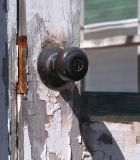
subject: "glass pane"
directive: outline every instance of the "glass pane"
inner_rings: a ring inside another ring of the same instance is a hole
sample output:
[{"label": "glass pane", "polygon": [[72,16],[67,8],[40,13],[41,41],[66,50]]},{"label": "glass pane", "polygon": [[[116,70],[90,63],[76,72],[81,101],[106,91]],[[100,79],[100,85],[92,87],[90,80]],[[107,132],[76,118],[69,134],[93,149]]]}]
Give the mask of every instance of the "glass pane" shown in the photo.
[{"label": "glass pane", "polygon": [[104,22],[120,20],[135,18],[137,17],[137,0],[85,0],[85,24],[96,23],[100,22]]}]

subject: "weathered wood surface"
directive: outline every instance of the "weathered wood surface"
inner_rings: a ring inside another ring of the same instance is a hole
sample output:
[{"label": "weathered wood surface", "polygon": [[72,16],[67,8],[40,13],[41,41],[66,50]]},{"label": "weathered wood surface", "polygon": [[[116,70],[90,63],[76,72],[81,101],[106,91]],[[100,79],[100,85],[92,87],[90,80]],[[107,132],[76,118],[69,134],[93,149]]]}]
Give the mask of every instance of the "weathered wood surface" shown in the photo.
[{"label": "weathered wood surface", "polygon": [[95,122],[91,123],[87,122],[83,123],[81,130],[82,130],[82,134],[85,143],[92,156],[93,160],[139,160],[140,154],[140,123],[136,122],[125,124],[127,123],[121,123],[117,122],[117,123],[110,122],[106,122],[102,121],[103,122]]},{"label": "weathered wood surface", "polygon": [[140,111],[139,107],[140,95],[135,93],[119,93],[87,92],[83,92],[81,97],[81,103],[80,107],[81,113],[80,118],[81,126],[80,124],[81,134],[84,142],[88,150],[91,154],[93,160],[139,160],[140,142],[140,123],[135,121],[139,121],[139,111]]},{"label": "weathered wood surface", "polygon": [[[25,155],[24,159],[27,160],[32,157],[32,160],[72,160],[81,160],[81,148],[77,138],[80,134],[78,125],[78,121],[73,113],[71,107],[77,107],[73,105],[74,88],[76,87],[72,84],[69,84],[62,89],[61,87],[61,92],[51,90],[44,86],[39,77],[37,71],[37,58],[41,51],[41,46],[45,44],[48,41],[53,41],[62,44],[66,46],[79,46],[80,26],[79,22],[80,20],[80,0],[50,0],[46,1],[42,0],[27,0],[26,3],[27,34],[28,44],[28,85],[27,106],[27,114],[25,126],[24,131],[25,135],[25,140],[24,145]],[[28,145],[28,138],[30,141],[30,145]],[[26,133],[28,128],[29,134]],[[31,155],[27,154],[28,151]],[[62,93],[64,93],[62,98]],[[27,147],[29,149],[27,152]]]},{"label": "weathered wood surface", "polygon": [[[98,23],[88,24],[84,25],[84,30],[85,34],[93,32],[95,33],[96,32],[101,32],[107,30],[105,31],[111,30],[115,30],[114,34],[119,33],[115,31],[119,29],[124,31],[124,32],[119,32],[121,36],[122,33],[124,33],[125,35],[125,30],[131,30],[133,28],[137,28],[138,24],[138,19],[136,18],[132,19],[128,19],[116,21],[104,22]],[[107,35],[110,36],[110,35],[111,34]]]},{"label": "weathered wood surface", "polygon": [[140,36],[138,35],[120,35],[122,36],[109,37],[101,39],[87,40],[82,41],[80,45],[81,48],[86,49],[101,49],[116,47],[127,47],[136,46],[140,45]]},{"label": "weathered wood surface", "polygon": [[[16,91],[17,75],[18,71],[17,73],[17,48],[16,44],[17,36],[17,2],[16,0],[12,0],[8,1],[5,0],[3,1],[5,5],[4,4],[7,14],[7,32],[5,33],[4,29],[2,32],[8,35],[8,56],[6,60],[9,62],[4,62],[5,65],[8,66],[6,63],[10,62],[9,63],[9,72],[5,70],[5,73],[9,74],[9,104],[8,116],[9,142],[9,156],[10,160],[16,160],[18,155],[17,152],[18,152],[17,139],[18,135],[17,134],[17,99]],[[4,28],[6,31],[6,26]],[[6,159],[1,159],[4,160]],[[0,6],[2,6],[1,4]]]},{"label": "weathered wood surface", "polygon": [[16,63],[16,57],[17,59],[16,52],[16,1],[14,0],[9,1],[3,0],[0,3],[0,52],[0,83],[0,159],[3,160],[8,160],[8,156],[11,160],[15,160],[17,157],[17,146],[16,144],[17,140],[16,127],[17,129],[16,116],[16,84],[17,80],[16,69],[17,68]]}]

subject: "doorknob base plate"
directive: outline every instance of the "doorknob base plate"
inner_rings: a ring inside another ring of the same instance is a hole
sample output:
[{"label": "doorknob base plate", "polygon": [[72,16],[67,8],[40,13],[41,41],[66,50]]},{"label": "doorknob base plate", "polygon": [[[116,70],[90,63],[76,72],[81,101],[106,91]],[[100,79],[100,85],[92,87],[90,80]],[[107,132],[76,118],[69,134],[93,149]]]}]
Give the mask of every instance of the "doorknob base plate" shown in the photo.
[{"label": "doorknob base plate", "polygon": [[58,53],[63,51],[63,49],[59,46],[56,44],[50,44],[48,45],[44,48],[43,49],[38,58],[37,67],[39,75],[43,83],[48,87],[52,89],[53,88],[61,86],[65,84],[66,82],[59,78],[59,77],[55,71],[54,68],[54,64],[55,58]]}]

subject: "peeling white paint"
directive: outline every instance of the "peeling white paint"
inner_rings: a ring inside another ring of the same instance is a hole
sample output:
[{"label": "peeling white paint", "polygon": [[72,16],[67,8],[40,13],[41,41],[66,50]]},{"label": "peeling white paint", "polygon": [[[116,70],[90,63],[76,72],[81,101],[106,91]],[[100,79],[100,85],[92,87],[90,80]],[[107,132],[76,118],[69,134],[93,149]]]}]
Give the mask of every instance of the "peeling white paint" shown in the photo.
[{"label": "peeling white paint", "polygon": [[[80,0],[58,0],[47,0],[49,1],[41,0],[28,0],[28,3],[26,0],[27,22],[28,46],[29,56],[30,54],[29,74],[29,87],[28,99],[30,106],[28,109],[28,114],[31,120],[29,123],[34,124],[36,129],[30,128],[32,129],[28,131],[33,135],[38,137],[37,138],[33,137],[32,148],[37,149],[37,156],[42,160],[49,160],[49,153],[52,153],[62,160],[71,160],[71,154],[70,133],[72,126],[72,112],[70,108],[68,103],[64,102],[62,103],[58,100],[61,96],[59,92],[48,89],[41,81],[37,72],[37,60],[38,56],[41,51],[41,44],[49,38],[53,38],[62,43],[64,41],[66,45],[70,45],[77,46],[79,45],[80,34],[74,34],[76,33],[80,33],[80,25],[78,25],[80,20],[79,16],[80,6]],[[32,103],[37,96],[40,96],[35,103]],[[32,86],[32,78],[35,78],[34,86]],[[40,127],[44,133],[38,134]],[[36,126],[33,122],[34,118],[36,121]],[[62,111],[65,107],[66,114]],[[37,105],[42,104],[46,106],[39,106]],[[37,122],[36,117],[39,117]],[[40,107],[38,110],[37,106],[39,107]],[[32,133],[33,131],[37,133]],[[32,91],[30,88],[33,88]],[[47,136],[44,134],[47,133]],[[42,120],[42,122],[39,121]]]},{"label": "peeling white paint", "polygon": [[50,101],[51,102],[47,102],[47,106],[49,106],[49,108],[47,108],[47,115],[54,115],[54,112],[56,112],[61,109],[60,105],[57,103],[55,103],[55,104]]},{"label": "peeling white paint", "polygon": [[[46,105],[47,115],[52,115],[53,117],[52,121],[45,125],[45,129],[48,133],[48,137],[46,140],[45,147],[47,144],[47,153],[55,153],[57,157],[63,160],[70,160],[71,156],[70,141],[69,133],[71,129],[71,125],[68,125],[66,129],[66,127],[64,128],[61,123],[61,106],[58,104],[57,99],[57,98],[60,94],[59,92],[53,91],[48,89],[40,83],[38,88],[39,88],[37,92],[38,92],[40,99],[46,101]],[[72,117],[68,117],[68,121],[70,121]],[[44,93],[44,90],[46,90],[46,94],[42,94]],[[67,123],[70,124],[71,124],[71,122]]]},{"label": "peeling white paint", "polygon": [[[17,111],[18,111],[18,116],[19,116],[19,113],[21,108],[21,97],[22,95],[21,94],[17,94]],[[19,118],[19,117],[18,118]]]},{"label": "peeling white paint", "polygon": [[[54,113],[53,122],[49,123],[47,128],[48,134],[47,143],[48,149],[48,153],[55,153],[57,156],[58,157],[63,160],[70,160],[71,156],[71,155],[70,138],[68,134],[71,128],[63,128],[63,126],[61,126],[61,110],[58,111]],[[70,118],[69,116],[68,118]]]},{"label": "peeling white paint", "polygon": [[[25,159],[23,160],[32,160],[31,157],[31,147],[29,139],[28,130],[28,126],[24,126],[24,155]],[[46,159],[45,158],[45,160],[46,160]]]},{"label": "peeling white paint", "polygon": [[47,160],[47,146],[45,141],[45,144],[43,148],[42,154],[41,155],[41,159],[43,160]]},{"label": "peeling white paint", "polygon": [[[9,44],[12,43],[13,37],[13,30],[16,29],[17,26],[16,21],[16,17],[17,13],[15,12],[17,12],[16,8],[17,4],[16,0],[11,0],[6,3],[8,3],[7,7],[8,11],[8,18],[7,16],[8,20],[7,18],[8,26],[7,24],[8,38],[8,42]],[[14,45],[13,47],[15,47]]]},{"label": "peeling white paint", "polygon": [[78,143],[81,144],[82,142],[82,137],[80,135],[76,138],[78,139]]}]

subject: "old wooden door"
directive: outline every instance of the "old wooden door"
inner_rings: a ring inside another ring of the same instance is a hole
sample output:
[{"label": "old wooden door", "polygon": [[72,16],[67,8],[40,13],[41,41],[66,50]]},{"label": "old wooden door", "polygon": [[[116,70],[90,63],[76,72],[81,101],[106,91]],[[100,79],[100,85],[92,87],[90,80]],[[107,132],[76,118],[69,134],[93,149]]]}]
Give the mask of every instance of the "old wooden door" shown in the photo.
[{"label": "old wooden door", "polygon": [[[9,56],[10,54],[9,65],[10,74],[9,83],[10,99],[9,103],[10,105],[9,109],[10,129],[9,141],[10,149],[10,159],[13,160],[19,159],[20,160],[60,160],[58,159],[68,160],[73,159],[78,160],[82,160],[82,152],[79,125],[76,115],[78,112],[78,106],[76,102],[79,93],[77,85],[74,83],[70,83],[57,91],[48,89],[40,80],[37,70],[37,59],[41,51],[43,46],[49,43],[57,43],[66,46],[79,46],[80,38],[80,0],[40,0],[30,0],[26,1],[20,0],[18,1],[14,0],[8,2],[8,13],[9,17],[8,21],[9,25],[8,27],[9,41]],[[24,80],[20,77],[25,73],[25,67],[22,75],[20,66],[23,59],[20,58],[20,52],[24,58],[26,57],[22,54],[26,54],[25,50],[27,47],[20,44],[18,40],[22,37],[23,42],[27,38],[28,54],[26,55],[27,59],[26,70],[27,75],[28,91],[18,89],[21,79],[25,86],[26,76]],[[21,47],[23,47],[21,51]]]},{"label": "old wooden door", "polygon": [[[1,148],[0,153],[0,159],[4,160],[8,159],[8,128],[9,130],[9,158],[12,160],[68,160],[122,160],[138,160],[140,156],[140,137],[140,124],[136,122],[126,124],[126,123],[101,122],[89,121],[85,118],[80,119],[80,110],[81,106],[80,101],[81,94],[79,90],[79,83],[70,83],[56,91],[48,89],[40,80],[37,70],[37,59],[41,51],[43,46],[53,42],[66,46],[79,46],[80,38],[80,0],[39,0],[29,0],[25,1],[21,0],[17,1],[15,0],[5,1],[3,0],[0,4],[0,12],[2,16],[0,30],[0,35],[3,37],[0,42],[3,54],[0,59],[4,67],[0,67],[1,77],[2,80],[0,84],[2,93],[1,100],[1,117],[0,125],[1,129],[0,144]],[[20,36],[26,36],[28,49],[26,69],[27,75],[28,91],[24,93],[17,92],[17,82],[19,85],[19,80],[20,70],[18,73],[19,65],[19,45],[17,41]],[[1,73],[7,73],[8,69],[6,63],[8,63],[5,57],[9,54],[9,109],[7,112],[7,105],[8,89],[6,83],[8,79],[5,79],[6,75]],[[8,115],[9,120],[7,123],[7,116]]]}]

